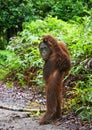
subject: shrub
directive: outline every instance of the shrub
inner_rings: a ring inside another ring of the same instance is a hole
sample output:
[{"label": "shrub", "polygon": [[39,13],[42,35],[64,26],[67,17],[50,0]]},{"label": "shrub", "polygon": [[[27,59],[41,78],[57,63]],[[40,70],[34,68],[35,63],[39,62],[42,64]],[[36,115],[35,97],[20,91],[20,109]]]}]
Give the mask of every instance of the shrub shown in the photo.
[{"label": "shrub", "polygon": [[[65,22],[61,20],[56,18],[49,17],[42,20],[37,20],[30,23],[26,22],[23,25],[23,32],[19,33],[17,37],[13,37],[10,42],[8,48],[7,46],[7,50],[12,51],[17,56],[13,59],[7,59],[7,66],[9,73],[8,79],[11,80],[16,81],[23,86],[25,85],[32,86],[41,86],[43,83],[41,79],[42,79],[42,70],[43,62],[39,54],[38,46],[40,41],[43,36],[43,35],[50,34],[54,36],[59,40],[63,42],[64,41],[67,45],[68,46],[71,57],[72,63],[72,67],[70,75],[64,79],[68,82],[66,86],[70,86],[70,90],[72,85],[73,86],[73,90],[69,93],[71,95],[68,99],[67,105],[73,99],[73,104],[72,102],[73,107],[73,109],[75,105],[75,109],[78,110],[84,105],[83,110],[82,112],[87,110],[88,109],[89,109],[88,113],[90,116],[91,106],[90,104],[92,96],[91,95],[92,91],[91,90],[92,83],[91,68],[89,71],[86,67],[86,65],[92,54],[91,55],[92,49],[91,51],[92,39],[91,40],[92,36],[91,37],[92,31],[92,19],[89,17],[84,17],[82,23],[80,24],[73,21]],[[71,96],[75,97],[71,99]],[[82,116],[82,113],[79,114]],[[70,103],[70,107],[72,107],[71,105]],[[87,95],[84,94],[88,93],[87,94]],[[89,107],[89,108],[86,107],[90,106]],[[83,115],[84,117],[84,112]]]}]

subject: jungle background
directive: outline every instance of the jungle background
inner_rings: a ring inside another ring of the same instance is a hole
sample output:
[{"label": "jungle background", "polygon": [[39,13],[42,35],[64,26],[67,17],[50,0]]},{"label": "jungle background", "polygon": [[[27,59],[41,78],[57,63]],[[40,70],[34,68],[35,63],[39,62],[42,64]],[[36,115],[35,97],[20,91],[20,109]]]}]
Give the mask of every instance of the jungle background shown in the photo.
[{"label": "jungle background", "polygon": [[39,46],[40,41],[44,35],[49,34],[53,35],[55,37],[60,41],[65,43],[68,47],[71,58],[72,66],[71,70],[67,77],[64,79],[65,85],[65,101],[64,105],[65,115],[68,111],[73,110],[79,115],[81,120],[86,120],[90,123],[92,116],[92,0],[36,0],[0,0],[0,81],[4,82],[9,89],[16,85],[22,88],[30,88],[30,91],[37,88],[43,91],[44,81],[43,83],[42,75],[43,71],[42,70],[44,63],[40,55],[38,46]]}]

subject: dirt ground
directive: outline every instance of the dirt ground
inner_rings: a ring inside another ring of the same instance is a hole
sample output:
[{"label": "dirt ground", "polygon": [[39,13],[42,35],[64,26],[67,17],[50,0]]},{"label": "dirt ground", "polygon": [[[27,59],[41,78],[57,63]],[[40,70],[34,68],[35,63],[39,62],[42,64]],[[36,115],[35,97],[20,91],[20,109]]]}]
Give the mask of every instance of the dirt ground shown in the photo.
[{"label": "dirt ground", "polygon": [[[44,125],[40,126],[39,123],[40,116],[33,117],[30,115],[29,117],[29,112],[20,111],[18,110],[22,110],[27,109],[27,110],[36,109],[40,108],[41,106],[37,104],[42,104],[40,105],[45,106],[46,99],[42,93],[41,95],[41,91],[37,90],[32,90],[34,91],[27,89],[23,89],[16,87],[11,88],[7,88],[6,85],[2,85],[1,87],[0,85],[0,130],[92,130],[92,126],[86,126],[82,124],[78,121],[78,118],[74,117],[73,114],[68,115],[64,116],[63,117],[60,121],[61,125],[57,126],[56,126],[53,124]],[[10,109],[12,110],[8,110],[8,108]]]},{"label": "dirt ground", "polygon": [[39,126],[39,121],[38,117],[36,120],[36,118],[28,117],[26,113],[22,112],[17,112],[6,110],[0,109],[0,130],[57,130],[55,129],[60,130],[70,130],[66,128],[62,126],[63,125],[56,127],[58,126],[53,125],[49,125]]},{"label": "dirt ground", "polygon": [[[32,109],[38,109],[38,105],[36,104],[41,103],[44,104],[45,100],[44,102],[45,98],[39,93],[41,92],[36,91],[32,91],[27,88],[28,89],[22,89],[17,87],[11,88],[7,88],[5,84],[1,86],[0,87],[0,130],[57,130],[69,130],[62,126],[62,125],[58,127],[52,124],[41,126],[39,124],[39,118],[41,117],[31,117],[29,116],[29,112],[21,112],[17,110]],[[28,107],[32,102],[33,104],[29,106],[31,107],[30,108]],[[7,110],[8,108],[14,110]]]}]

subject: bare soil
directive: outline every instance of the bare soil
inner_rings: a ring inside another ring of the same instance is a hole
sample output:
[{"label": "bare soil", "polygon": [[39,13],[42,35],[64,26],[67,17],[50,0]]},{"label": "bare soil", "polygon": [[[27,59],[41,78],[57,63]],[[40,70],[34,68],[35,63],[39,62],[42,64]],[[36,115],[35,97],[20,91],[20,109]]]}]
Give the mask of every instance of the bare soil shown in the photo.
[{"label": "bare soil", "polygon": [[[83,123],[79,122],[77,117],[76,117],[71,113],[68,115],[64,115],[60,121],[61,124],[59,126],[55,126],[55,124],[51,123],[53,124],[44,125],[40,126],[39,123],[40,115],[39,117],[35,116],[37,117],[28,116],[31,115],[29,111],[33,110],[37,109],[35,110],[41,109],[41,107],[45,107],[46,98],[45,97],[41,92],[40,90],[30,90],[27,88],[23,89],[16,87],[11,88],[7,88],[5,84],[1,86],[0,87],[0,130],[92,130],[92,126],[87,125],[83,125]],[[29,110],[27,111],[24,110]],[[38,105],[39,104],[41,105]]]},{"label": "bare soil", "polygon": [[24,112],[20,112],[10,111],[8,110],[0,109],[0,130],[57,130],[55,129],[60,130],[69,130],[67,129],[66,129],[62,126],[55,127],[57,126],[54,125],[47,125],[39,126],[39,119],[37,118],[28,117],[28,115]]}]

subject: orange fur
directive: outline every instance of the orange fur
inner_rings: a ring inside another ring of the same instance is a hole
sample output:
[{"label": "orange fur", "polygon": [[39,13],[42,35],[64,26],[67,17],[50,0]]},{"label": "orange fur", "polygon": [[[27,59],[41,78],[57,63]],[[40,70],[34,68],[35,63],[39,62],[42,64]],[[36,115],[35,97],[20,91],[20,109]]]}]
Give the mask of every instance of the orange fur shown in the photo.
[{"label": "orange fur", "polygon": [[41,118],[40,123],[40,125],[45,124],[47,124],[51,122],[51,121],[55,121],[56,119],[60,118],[62,114],[61,109],[62,95],[63,83],[63,79],[65,75],[65,73],[69,71],[71,67],[71,64],[68,51],[66,47],[63,43],[58,42],[55,38],[50,35],[48,35],[44,37],[40,44],[42,43],[49,44],[50,48],[51,49],[53,53],[51,55],[48,60],[46,60],[44,65],[43,72],[43,77],[45,81],[46,85],[45,87],[46,89],[47,102],[46,106],[47,104],[47,109],[45,115]]}]

